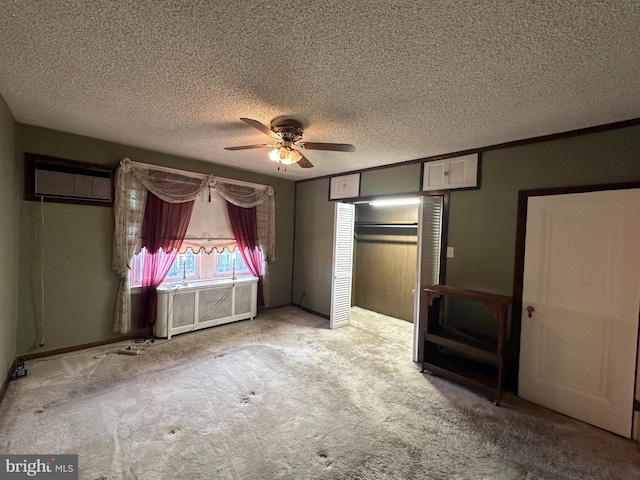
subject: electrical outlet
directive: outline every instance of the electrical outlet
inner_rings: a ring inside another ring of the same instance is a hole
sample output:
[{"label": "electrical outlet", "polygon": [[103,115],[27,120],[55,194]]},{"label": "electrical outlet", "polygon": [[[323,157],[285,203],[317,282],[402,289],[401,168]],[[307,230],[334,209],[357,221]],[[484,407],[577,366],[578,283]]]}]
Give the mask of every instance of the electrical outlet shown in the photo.
[{"label": "electrical outlet", "polygon": [[21,357],[16,360],[15,370],[13,378],[18,379],[26,377],[27,373],[27,369],[25,367],[25,361],[23,357]]},{"label": "electrical outlet", "polygon": [[454,247],[447,247],[446,256],[448,258],[454,258]]}]

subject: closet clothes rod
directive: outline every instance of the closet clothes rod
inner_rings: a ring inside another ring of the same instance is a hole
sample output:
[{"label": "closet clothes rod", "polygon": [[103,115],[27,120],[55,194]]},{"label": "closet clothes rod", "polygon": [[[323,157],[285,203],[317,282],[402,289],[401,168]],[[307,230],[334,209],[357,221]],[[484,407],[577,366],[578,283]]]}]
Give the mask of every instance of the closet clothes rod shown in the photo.
[{"label": "closet clothes rod", "polygon": [[355,230],[357,234],[366,235],[388,235],[411,236],[416,236],[418,227],[417,223],[396,223],[366,222],[368,223],[360,222],[355,222]]},{"label": "closet clothes rod", "polygon": [[417,222],[411,223],[404,223],[382,222],[355,222],[355,227],[374,228],[417,228],[418,226]]}]

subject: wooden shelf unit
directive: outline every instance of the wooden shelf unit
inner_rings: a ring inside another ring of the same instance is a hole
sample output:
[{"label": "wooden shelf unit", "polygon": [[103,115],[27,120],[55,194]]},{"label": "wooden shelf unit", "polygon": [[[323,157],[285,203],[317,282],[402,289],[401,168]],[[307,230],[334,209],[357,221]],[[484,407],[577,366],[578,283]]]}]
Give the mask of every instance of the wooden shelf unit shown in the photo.
[{"label": "wooden shelf unit", "polygon": [[[423,290],[427,307],[423,312],[426,318],[421,318],[421,323],[425,326],[422,372],[428,371],[434,374],[450,379],[484,394],[493,399],[495,405],[499,405],[504,383],[505,357],[504,352],[507,339],[507,315],[511,297],[441,285],[435,285]],[[482,303],[492,310],[496,326],[496,341],[484,341],[453,331],[448,330],[443,326],[440,318],[442,297],[457,297]]]}]

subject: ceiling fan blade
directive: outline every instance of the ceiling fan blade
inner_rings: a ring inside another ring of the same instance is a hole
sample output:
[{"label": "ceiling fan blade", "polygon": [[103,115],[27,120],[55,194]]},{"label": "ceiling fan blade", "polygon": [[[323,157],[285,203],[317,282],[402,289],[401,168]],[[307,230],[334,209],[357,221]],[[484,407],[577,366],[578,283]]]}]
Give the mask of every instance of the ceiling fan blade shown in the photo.
[{"label": "ceiling fan blade", "polygon": [[355,151],[355,147],[350,144],[329,143],[309,142],[302,142],[298,144],[307,149],[316,150],[338,151],[345,152],[351,152]]},{"label": "ceiling fan blade", "polygon": [[282,139],[276,134],[268,127],[260,122],[256,120],[248,118],[240,118],[240,120],[253,127],[259,130],[272,138],[276,140]]},{"label": "ceiling fan blade", "polygon": [[257,144],[255,145],[236,146],[234,147],[224,147],[225,150],[241,150],[247,149],[268,148],[274,148],[274,145],[262,144]]},{"label": "ceiling fan blade", "polygon": [[303,168],[311,168],[315,166],[304,156],[301,153],[302,157],[296,164]]}]

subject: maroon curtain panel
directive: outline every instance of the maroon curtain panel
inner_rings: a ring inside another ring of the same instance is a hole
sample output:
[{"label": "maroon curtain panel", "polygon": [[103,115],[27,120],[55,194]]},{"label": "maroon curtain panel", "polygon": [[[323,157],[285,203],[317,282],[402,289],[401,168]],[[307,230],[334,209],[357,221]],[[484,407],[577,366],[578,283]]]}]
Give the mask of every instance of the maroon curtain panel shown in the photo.
[{"label": "maroon curtain panel", "polygon": [[144,328],[151,326],[155,323],[156,315],[157,288],[164,280],[177,255],[185,236],[195,201],[180,203],[167,203],[150,192],[148,192],[142,226],[142,246],[145,247],[143,259],[143,271],[139,326]]},{"label": "maroon curtain panel", "polygon": [[248,208],[239,207],[227,201],[227,207],[229,215],[231,227],[241,255],[252,275],[258,277],[258,306],[264,306],[264,299],[262,269],[262,260],[258,244],[256,207]]}]

